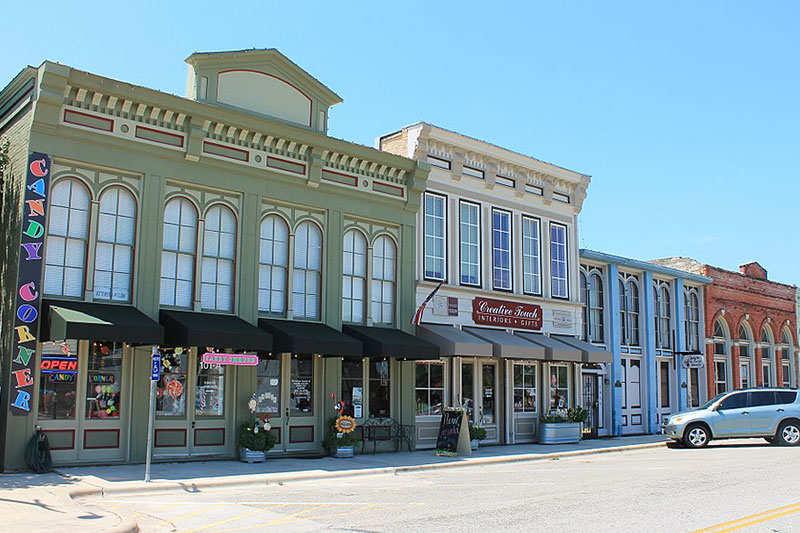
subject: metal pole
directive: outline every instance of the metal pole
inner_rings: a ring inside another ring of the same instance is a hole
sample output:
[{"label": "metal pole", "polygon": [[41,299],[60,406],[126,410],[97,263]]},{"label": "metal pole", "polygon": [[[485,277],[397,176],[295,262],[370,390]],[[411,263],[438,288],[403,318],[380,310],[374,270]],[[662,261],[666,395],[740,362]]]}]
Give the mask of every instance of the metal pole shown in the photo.
[{"label": "metal pole", "polygon": [[158,382],[150,380],[150,396],[148,430],[147,449],[145,473],[144,482],[151,482],[151,468],[153,449],[153,445],[155,414],[156,386]]}]

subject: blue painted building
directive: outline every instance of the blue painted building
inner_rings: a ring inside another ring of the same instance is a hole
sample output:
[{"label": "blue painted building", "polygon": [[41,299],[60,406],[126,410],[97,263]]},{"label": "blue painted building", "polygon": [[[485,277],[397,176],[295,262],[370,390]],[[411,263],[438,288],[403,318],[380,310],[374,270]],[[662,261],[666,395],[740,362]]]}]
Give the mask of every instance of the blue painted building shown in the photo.
[{"label": "blue painted building", "polygon": [[707,398],[704,369],[687,369],[683,367],[680,352],[700,351],[705,344],[702,306],[704,285],[711,282],[710,278],[646,262],[590,250],[582,249],[580,253],[580,285],[583,308],[583,336],[585,340],[605,348],[614,355],[611,365],[583,365],[581,372],[581,402],[591,412],[595,427],[589,428],[589,432],[598,436],[657,433],[662,417],[698,405]]}]

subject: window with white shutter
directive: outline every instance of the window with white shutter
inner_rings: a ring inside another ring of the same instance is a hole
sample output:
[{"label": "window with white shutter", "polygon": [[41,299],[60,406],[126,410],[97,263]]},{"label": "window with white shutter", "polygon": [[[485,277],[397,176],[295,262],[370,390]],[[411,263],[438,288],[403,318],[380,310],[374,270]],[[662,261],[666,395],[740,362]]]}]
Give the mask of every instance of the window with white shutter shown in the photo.
[{"label": "window with white shutter", "polygon": [[176,198],[168,201],[165,207],[161,269],[160,300],[161,305],[191,308],[192,304],[197,231],[197,211],[191,202],[184,198]]},{"label": "window with white shutter", "polygon": [[132,194],[124,187],[112,187],[105,190],[100,197],[99,216],[95,253],[94,288],[94,300],[131,301],[132,272],[136,219],[136,203]]},{"label": "window with white shutter", "polygon": [[280,217],[276,215],[269,215],[261,223],[260,243],[258,307],[260,311],[282,315],[285,314],[287,273],[288,267],[289,234],[286,222]]},{"label": "window with white shutter", "polygon": [[48,295],[65,296],[83,298],[87,244],[89,225],[90,193],[86,186],[76,179],[69,178],[58,181],[52,189],[50,199],[51,203],[48,224],[48,231],[45,247],[45,266],[44,293]]},{"label": "window with white shutter", "polygon": [[393,241],[388,236],[380,236],[375,242],[373,247],[372,274],[372,316],[374,324],[387,325],[393,325],[395,312],[394,300],[395,290],[395,278],[396,248]]},{"label": "window with white shutter", "polygon": [[295,318],[319,320],[320,314],[322,236],[319,227],[311,222],[302,222],[296,229],[295,236],[292,277],[293,314]]},{"label": "window with white shutter", "polygon": [[201,280],[201,308],[206,310],[233,312],[233,304],[236,239],[236,219],[231,209],[221,205],[215,205],[206,212],[203,239],[203,250]]},{"label": "window with white shutter", "polygon": [[366,240],[362,233],[356,230],[350,230],[345,233],[343,243],[343,271],[342,294],[342,318],[343,322],[363,323],[365,319],[365,306],[367,251],[367,245]]}]

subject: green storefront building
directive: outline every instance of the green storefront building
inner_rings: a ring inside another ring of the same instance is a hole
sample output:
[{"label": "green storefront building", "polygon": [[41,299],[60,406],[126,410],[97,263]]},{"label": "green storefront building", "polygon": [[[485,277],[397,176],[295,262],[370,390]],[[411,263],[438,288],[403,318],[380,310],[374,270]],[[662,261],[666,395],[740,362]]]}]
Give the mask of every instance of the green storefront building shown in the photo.
[{"label": "green storefront building", "polygon": [[0,92],[0,142],[7,140],[3,153],[1,273],[2,455],[4,470],[24,468],[24,448],[39,425],[49,438],[55,464],[137,462],[145,460],[152,353],[156,353],[163,366],[156,391],[155,459],[237,456],[238,425],[252,417],[248,404],[255,399],[257,416],[269,417],[278,442],[272,453],[321,454],[326,421],[335,415],[333,404],[343,399],[358,421],[388,415],[405,424],[414,424],[414,359],[438,358],[437,348],[412,336],[409,321],[414,312],[416,216],[430,167],[425,164],[327,136],[328,110],[341,98],[276,50],[191,54],[186,97],[180,97],[48,62],[25,69]]}]

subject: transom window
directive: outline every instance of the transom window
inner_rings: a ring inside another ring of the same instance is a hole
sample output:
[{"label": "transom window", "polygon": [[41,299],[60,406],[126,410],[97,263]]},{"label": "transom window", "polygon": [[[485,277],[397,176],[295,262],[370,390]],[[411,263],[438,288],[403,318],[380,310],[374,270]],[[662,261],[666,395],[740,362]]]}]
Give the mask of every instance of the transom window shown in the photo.
[{"label": "transom window", "polygon": [[258,307],[260,311],[281,315],[285,314],[286,298],[286,289],[288,266],[289,238],[288,226],[282,218],[276,215],[269,215],[262,221],[260,231],[259,282]]},{"label": "transom window", "polygon": [[83,298],[88,233],[89,226],[90,192],[78,179],[70,178],[58,181],[51,191],[50,204],[50,213],[48,221],[48,233],[45,246],[45,266],[44,289],[45,294]]},{"label": "transom window", "polygon": [[203,238],[203,250],[201,288],[201,305],[203,309],[229,312],[233,311],[233,287],[235,263],[236,235],[236,220],[234,214],[228,207],[217,205],[209,209],[206,215]]},{"label": "transom window", "polygon": [[394,321],[395,308],[394,304],[395,294],[396,248],[392,239],[385,235],[379,237],[375,240],[373,248],[372,273],[372,319],[374,324],[392,325]]},{"label": "transom window", "polygon": [[530,294],[541,294],[541,224],[539,219],[523,216],[522,219],[522,248],[523,270],[523,292]]},{"label": "transom window", "polygon": [[161,269],[160,302],[163,305],[192,308],[197,229],[197,212],[192,203],[184,198],[176,198],[167,202],[165,207]]},{"label": "transom window", "polygon": [[493,289],[512,290],[511,249],[511,215],[509,212],[496,209],[492,209],[492,216],[493,278]]},{"label": "transom window", "polygon": [[298,225],[295,237],[292,278],[293,282],[292,290],[293,296],[293,310],[295,318],[304,318],[316,320],[320,319],[320,306],[322,259],[322,236],[319,227],[311,222],[307,221]]},{"label": "transom window", "polygon": [[362,233],[356,230],[349,230],[344,234],[343,251],[343,273],[342,296],[342,320],[346,322],[363,323],[365,319],[366,266],[367,262],[367,245],[366,240]]},{"label": "transom window", "polygon": [[131,298],[133,256],[136,220],[136,204],[133,196],[127,189],[120,187],[111,187],[103,192],[100,198],[97,242],[95,251],[94,300],[108,300],[128,302]]},{"label": "transom window", "polygon": [[551,255],[550,259],[551,271],[551,295],[555,298],[568,298],[567,257],[567,230],[566,226],[554,223],[550,223],[550,243]]},{"label": "transom window", "polygon": [[445,261],[446,248],[445,239],[446,217],[445,197],[425,192],[424,199],[424,267],[426,279],[445,280],[446,259]]},{"label": "transom window", "polygon": [[472,203],[461,201],[459,205],[460,216],[459,236],[460,234],[460,281],[462,284],[480,286],[480,206]]}]

